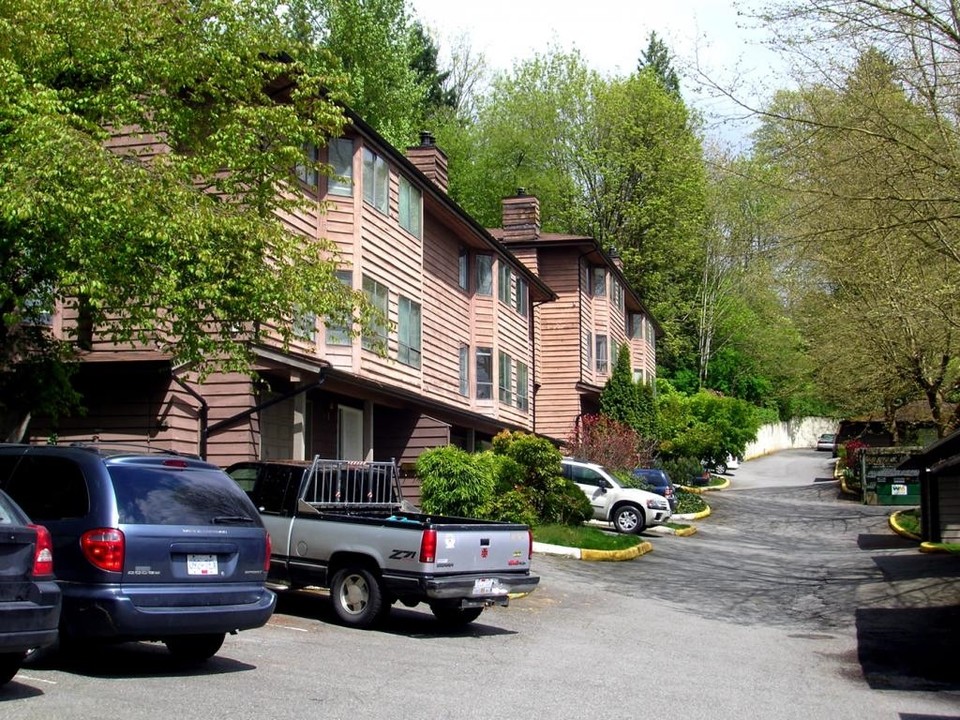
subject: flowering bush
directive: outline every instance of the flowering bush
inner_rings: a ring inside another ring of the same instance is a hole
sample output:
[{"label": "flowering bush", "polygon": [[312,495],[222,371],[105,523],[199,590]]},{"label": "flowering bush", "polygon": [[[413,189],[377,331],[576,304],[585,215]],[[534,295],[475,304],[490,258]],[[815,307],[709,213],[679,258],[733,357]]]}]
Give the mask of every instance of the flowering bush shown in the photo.
[{"label": "flowering bush", "polygon": [[652,461],[656,443],[643,438],[629,426],[603,415],[583,415],[579,426],[568,440],[566,448],[568,453],[575,457],[602,465],[611,470],[625,469],[629,470],[639,466],[648,466]]}]

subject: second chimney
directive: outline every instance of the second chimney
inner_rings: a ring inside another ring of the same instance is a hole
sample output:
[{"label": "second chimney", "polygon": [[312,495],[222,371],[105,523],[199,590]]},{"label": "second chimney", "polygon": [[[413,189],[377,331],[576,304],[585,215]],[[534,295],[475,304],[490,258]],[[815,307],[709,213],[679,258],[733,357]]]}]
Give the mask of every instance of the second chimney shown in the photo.
[{"label": "second chimney", "polygon": [[503,241],[507,243],[514,242],[534,241],[540,237],[540,213],[539,200],[534,196],[526,195],[524,188],[519,188],[516,196],[502,199],[502,219]]},{"label": "second chimney", "polygon": [[447,157],[437,145],[434,136],[429,132],[423,130],[420,134],[420,145],[407,148],[406,155],[409,160],[445,194],[448,190],[448,162]]}]

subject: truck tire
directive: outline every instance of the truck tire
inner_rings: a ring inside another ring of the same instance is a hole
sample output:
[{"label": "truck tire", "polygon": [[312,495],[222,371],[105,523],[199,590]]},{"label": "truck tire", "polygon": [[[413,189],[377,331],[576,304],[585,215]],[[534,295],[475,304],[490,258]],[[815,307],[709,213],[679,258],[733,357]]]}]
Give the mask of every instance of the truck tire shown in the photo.
[{"label": "truck tire", "polygon": [[330,593],[334,611],[340,621],[346,625],[361,628],[371,628],[386,616],[390,606],[384,604],[384,595],[378,578],[367,569],[359,567],[345,567],[336,572],[332,580]]},{"label": "truck tire", "polygon": [[213,633],[211,634],[183,635],[166,638],[164,642],[168,650],[177,660],[185,663],[194,664],[204,662],[216,654],[224,643],[225,633]]},{"label": "truck tire", "polygon": [[614,527],[618,532],[628,534],[638,534],[642,532],[645,526],[645,516],[642,509],[633,504],[625,504],[618,507],[615,511],[612,520]]},{"label": "truck tire", "polygon": [[448,628],[457,628],[462,627],[474,621],[481,615],[483,608],[479,607],[467,608],[462,608],[447,604],[435,603],[430,605],[431,610],[439,623]]}]

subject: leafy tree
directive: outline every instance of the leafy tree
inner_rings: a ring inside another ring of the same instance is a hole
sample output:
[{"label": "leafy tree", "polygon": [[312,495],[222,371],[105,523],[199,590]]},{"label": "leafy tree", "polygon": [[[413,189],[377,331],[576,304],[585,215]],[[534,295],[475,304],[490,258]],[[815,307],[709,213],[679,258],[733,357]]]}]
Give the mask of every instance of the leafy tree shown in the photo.
[{"label": "leafy tree", "polygon": [[[16,4],[0,4],[0,377],[4,436],[17,436],[32,411],[57,412],[72,400],[63,363],[71,346],[36,330],[38,318],[60,301],[72,306],[85,324],[118,341],[150,342],[203,371],[213,366],[249,369],[249,341],[256,339],[259,326],[276,325],[289,335],[290,319],[303,307],[339,319],[350,318],[359,301],[337,281],[335,248],[323,242],[307,242],[285,230],[276,215],[301,203],[296,194],[283,193],[307,141],[319,144],[342,129],[342,113],[320,90],[336,87],[335,78],[277,53],[285,42],[274,2],[203,0],[186,5],[137,0],[98,4],[79,0],[39,0],[27,10]],[[154,157],[115,153],[105,148],[110,128],[136,127],[164,143],[165,151]],[[285,78],[294,82],[287,99],[278,89]]]},{"label": "leafy tree", "polygon": [[600,409],[602,414],[623,424],[638,432],[641,423],[640,416],[639,398],[632,375],[632,367],[628,344],[622,344],[618,350],[616,364],[600,395]]}]

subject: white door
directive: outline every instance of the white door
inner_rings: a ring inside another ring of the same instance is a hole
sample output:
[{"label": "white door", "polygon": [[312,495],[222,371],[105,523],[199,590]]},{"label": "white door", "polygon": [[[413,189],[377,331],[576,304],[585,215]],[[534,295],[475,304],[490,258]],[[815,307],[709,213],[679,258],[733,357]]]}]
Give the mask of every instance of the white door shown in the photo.
[{"label": "white door", "polygon": [[359,461],[364,460],[363,447],[363,410],[339,404],[338,409],[338,459],[344,460]]}]

